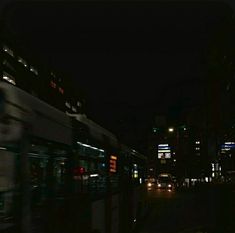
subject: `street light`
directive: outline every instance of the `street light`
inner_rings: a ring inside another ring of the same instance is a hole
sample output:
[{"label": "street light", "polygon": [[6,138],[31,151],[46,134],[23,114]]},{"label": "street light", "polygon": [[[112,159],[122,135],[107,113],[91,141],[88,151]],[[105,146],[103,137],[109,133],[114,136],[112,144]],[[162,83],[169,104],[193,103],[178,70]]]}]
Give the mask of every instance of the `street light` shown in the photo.
[{"label": "street light", "polygon": [[169,128],[168,129],[169,132],[174,132],[174,128],[171,127]]}]

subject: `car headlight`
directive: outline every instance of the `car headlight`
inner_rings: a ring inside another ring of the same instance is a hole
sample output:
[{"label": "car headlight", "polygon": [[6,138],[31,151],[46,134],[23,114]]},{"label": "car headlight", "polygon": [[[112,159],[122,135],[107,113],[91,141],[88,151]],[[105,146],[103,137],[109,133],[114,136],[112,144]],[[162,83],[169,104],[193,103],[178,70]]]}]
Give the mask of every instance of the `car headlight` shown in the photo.
[{"label": "car headlight", "polygon": [[147,186],[150,187],[153,185],[150,183],[148,183]]},{"label": "car headlight", "polygon": [[168,184],[168,187],[171,188],[173,186],[170,184]]},{"label": "car headlight", "polygon": [[161,184],[158,184],[158,187],[161,187]]}]

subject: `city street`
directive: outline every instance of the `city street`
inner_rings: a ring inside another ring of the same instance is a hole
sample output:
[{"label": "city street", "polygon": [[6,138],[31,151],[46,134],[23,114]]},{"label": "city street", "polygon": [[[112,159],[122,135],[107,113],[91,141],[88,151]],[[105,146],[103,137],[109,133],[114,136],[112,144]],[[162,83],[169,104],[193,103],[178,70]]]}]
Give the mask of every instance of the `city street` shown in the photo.
[{"label": "city street", "polygon": [[11,1],[1,0],[0,5],[1,14],[0,59],[0,233],[211,233],[235,233],[235,1],[160,1],[99,1]]},{"label": "city street", "polygon": [[139,223],[135,232],[142,233],[220,233],[228,233],[235,232],[234,213],[235,215],[235,201],[233,188],[224,186],[212,186],[210,187],[203,187],[191,190],[181,191],[173,191],[173,192],[153,190],[149,192],[148,198],[151,203],[151,209],[146,217],[141,221]]}]

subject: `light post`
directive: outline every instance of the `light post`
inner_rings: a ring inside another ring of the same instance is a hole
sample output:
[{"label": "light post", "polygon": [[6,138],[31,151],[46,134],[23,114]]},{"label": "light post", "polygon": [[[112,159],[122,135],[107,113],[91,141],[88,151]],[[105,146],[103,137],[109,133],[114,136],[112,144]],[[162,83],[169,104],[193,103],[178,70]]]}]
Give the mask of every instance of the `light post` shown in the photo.
[{"label": "light post", "polygon": [[187,173],[185,165],[182,168],[182,155],[183,151],[180,149],[182,149],[180,143],[180,131],[182,131],[183,130],[184,132],[187,131],[187,127],[184,125],[182,126],[172,127],[168,127],[168,133],[172,135],[173,133],[174,135],[175,153],[175,155],[173,159],[177,159],[175,160],[180,162],[177,162],[177,166],[175,166],[176,172],[177,175],[179,173],[178,169],[183,169],[184,171],[184,175],[182,176],[186,176]]},{"label": "light post", "polygon": [[169,133],[173,133],[174,132],[174,128],[173,127],[169,127],[168,130]]}]

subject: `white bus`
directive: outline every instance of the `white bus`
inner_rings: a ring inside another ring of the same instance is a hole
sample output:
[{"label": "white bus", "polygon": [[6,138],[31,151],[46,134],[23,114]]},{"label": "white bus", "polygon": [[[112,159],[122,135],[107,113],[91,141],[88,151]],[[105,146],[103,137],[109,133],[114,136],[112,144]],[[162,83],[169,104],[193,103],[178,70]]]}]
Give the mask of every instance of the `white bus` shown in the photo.
[{"label": "white bus", "polygon": [[[145,178],[145,168],[146,158],[137,152],[122,145],[114,135],[97,124],[83,116],[75,116],[74,119],[53,107],[10,84],[0,82],[0,232],[17,233],[29,233],[33,232],[42,233],[71,233],[77,230],[87,232],[93,229],[98,229],[102,232],[122,232],[120,226],[129,226],[134,223],[138,212],[140,185]],[[121,213],[131,213],[121,219],[117,216],[125,216]],[[110,166],[111,162],[113,167],[111,173]]]}]

